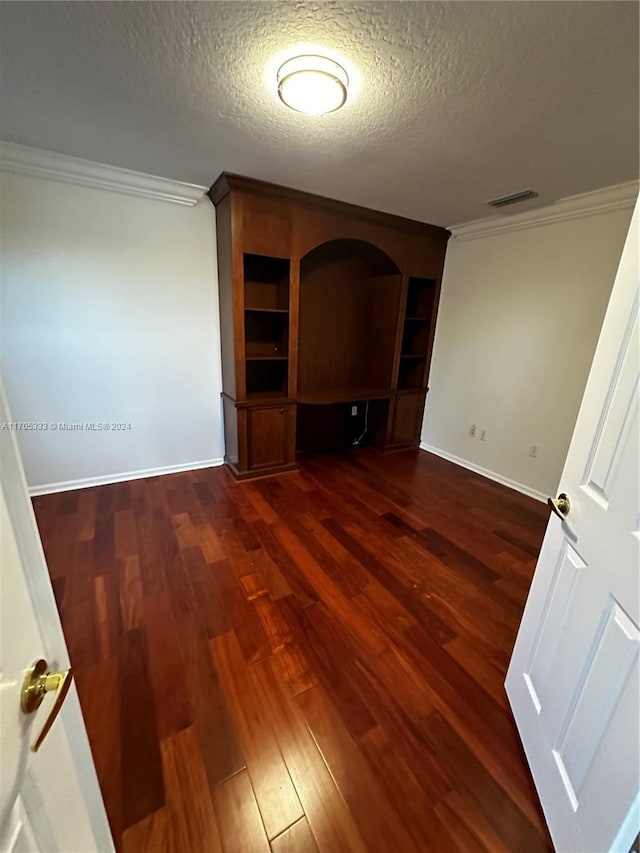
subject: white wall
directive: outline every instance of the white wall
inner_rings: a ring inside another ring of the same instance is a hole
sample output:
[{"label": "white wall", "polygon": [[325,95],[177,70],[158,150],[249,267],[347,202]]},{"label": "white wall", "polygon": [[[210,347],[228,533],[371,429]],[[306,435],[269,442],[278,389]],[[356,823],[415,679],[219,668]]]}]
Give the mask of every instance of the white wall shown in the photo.
[{"label": "white wall", "polygon": [[[14,420],[43,422],[131,422],[130,432],[21,431],[19,438],[29,484],[35,490],[77,481],[113,480],[143,471],[194,467],[218,461],[223,454],[214,210],[207,198],[189,207],[27,176],[1,174],[2,371]],[[422,438],[424,445],[541,494],[555,493],[631,214],[629,209],[463,242],[452,238],[449,244]],[[467,435],[471,423],[488,431],[486,443]],[[528,457],[530,444],[541,445],[539,459]]]},{"label": "white wall", "polygon": [[129,473],[168,467],[193,467],[219,459],[223,454],[220,396],[221,392],[214,209],[205,197],[194,208],[22,175],[2,174],[1,185],[2,372],[14,420],[45,422],[131,422],[131,431],[116,432],[19,432],[19,440],[29,485],[33,488],[79,480],[113,479]]},{"label": "white wall", "polygon": [[[630,208],[463,242],[451,237],[447,254],[422,439],[424,446],[488,471],[542,496],[555,494],[631,216]],[[487,441],[468,435],[471,423],[487,430]],[[541,447],[538,459],[529,457],[529,446],[536,444]]]}]

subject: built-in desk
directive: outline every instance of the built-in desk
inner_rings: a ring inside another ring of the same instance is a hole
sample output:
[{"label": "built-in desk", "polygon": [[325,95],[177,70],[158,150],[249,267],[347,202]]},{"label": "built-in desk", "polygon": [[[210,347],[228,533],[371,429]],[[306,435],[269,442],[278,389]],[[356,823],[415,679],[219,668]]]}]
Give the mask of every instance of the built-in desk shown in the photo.
[{"label": "built-in desk", "polygon": [[301,404],[318,405],[345,403],[354,403],[365,402],[370,400],[389,399],[392,392],[388,389],[370,389],[355,388],[351,389],[340,389],[320,390],[304,392],[298,391],[297,402]]}]

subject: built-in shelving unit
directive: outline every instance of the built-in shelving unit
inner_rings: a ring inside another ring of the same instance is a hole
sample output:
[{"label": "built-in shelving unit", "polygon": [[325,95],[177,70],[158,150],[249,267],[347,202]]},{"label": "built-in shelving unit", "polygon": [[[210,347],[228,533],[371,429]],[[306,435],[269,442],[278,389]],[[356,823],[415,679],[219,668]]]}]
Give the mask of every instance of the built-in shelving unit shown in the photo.
[{"label": "built-in shelving unit", "polygon": [[409,278],[408,285],[405,318],[411,321],[425,321],[430,322],[433,311],[437,288],[437,284],[436,280],[412,276]]},{"label": "built-in shelving unit", "polygon": [[289,280],[290,274],[290,260],[246,253],[243,257],[245,321],[245,368],[247,397],[266,394],[286,396],[288,391]]},{"label": "built-in shelving unit", "polygon": [[426,380],[425,373],[426,368],[438,288],[436,280],[409,276],[407,291],[405,315],[403,323],[402,340],[397,385],[398,390],[422,389]]},{"label": "built-in shelving unit", "polygon": [[355,442],[385,450],[416,446],[423,411],[440,281],[448,232],[443,229],[224,173],[208,193],[216,206],[226,460],[237,477],[250,477],[294,469],[297,452],[347,448]]}]

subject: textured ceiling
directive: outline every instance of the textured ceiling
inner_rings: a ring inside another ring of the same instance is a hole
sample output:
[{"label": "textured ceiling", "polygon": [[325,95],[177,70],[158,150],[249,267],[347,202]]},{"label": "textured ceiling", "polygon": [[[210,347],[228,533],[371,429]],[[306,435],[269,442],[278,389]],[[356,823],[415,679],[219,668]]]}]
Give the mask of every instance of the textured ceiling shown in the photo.
[{"label": "textured ceiling", "polygon": [[[540,199],[513,208],[513,212],[638,177],[638,5],[633,2],[234,2],[0,2],[1,96],[0,135],[5,139],[176,179],[208,185],[225,169],[446,226],[491,215],[486,200],[530,187],[540,192]],[[335,114],[315,119],[291,112],[278,101],[273,84],[276,66],[301,44],[319,48],[342,62],[355,80],[347,106]]]}]

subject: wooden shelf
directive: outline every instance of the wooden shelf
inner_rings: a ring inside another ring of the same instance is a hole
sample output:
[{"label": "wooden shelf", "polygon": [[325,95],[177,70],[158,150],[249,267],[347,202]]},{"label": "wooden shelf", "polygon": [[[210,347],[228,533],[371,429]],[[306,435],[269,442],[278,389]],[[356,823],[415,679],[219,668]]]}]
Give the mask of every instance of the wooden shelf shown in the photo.
[{"label": "wooden shelf", "polygon": [[[255,404],[253,403],[267,404],[272,402],[277,404],[288,400],[288,395],[283,392],[278,392],[269,391],[265,392],[255,392],[247,393],[246,398],[247,403]],[[243,404],[237,404],[240,406]]]},{"label": "wooden shelf", "polygon": [[424,379],[424,375],[426,359],[426,354],[401,354],[399,368],[397,386],[397,390],[416,390],[422,387]]},{"label": "wooden shelf", "polygon": [[299,392],[297,397],[298,403],[313,405],[322,405],[339,403],[360,402],[377,399],[387,399],[392,395],[390,389],[365,389],[357,388],[355,389],[334,389],[303,392]]},{"label": "wooden shelf", "polygon": [[283,355],[254,355],[250,356],[246,356],[246,361],[286,361],[289,356]]},{"label": "wooden shelf", "polygon": [[274,314],[289,314],[289,309],[273,308],[262,308],[256,307],[254,308],[245,306],[245,312],[259,313]]},{"label": "wooden shelf", "polygon": [[414,394],[418,392],[422,392],[426,393],[428,389],[423,386],[406,384],[405,386],[396,390],[396,396],[408,394]]},{"label": "wooden shelf", "polygon": [[236,408],[240,409],[258,406],[265,406],[276,405],[281,406],[287,404],[291,404],[297,402],[282,392],[255,392],[247,394],[245,400],[238,400],[225,392],[222,392],[221,396],[232,402]]}]

